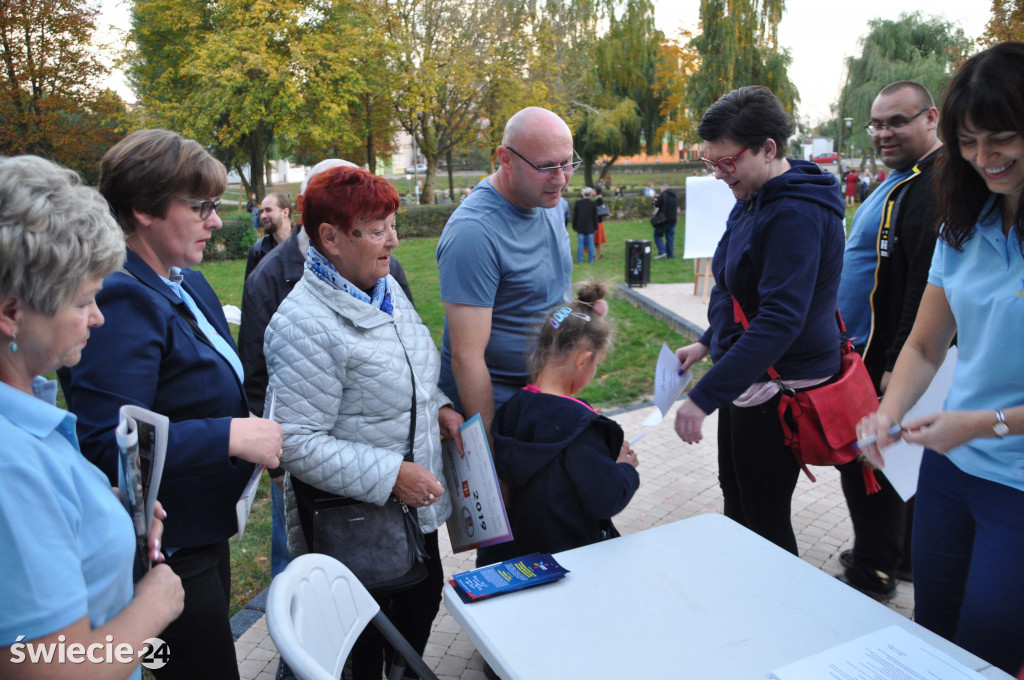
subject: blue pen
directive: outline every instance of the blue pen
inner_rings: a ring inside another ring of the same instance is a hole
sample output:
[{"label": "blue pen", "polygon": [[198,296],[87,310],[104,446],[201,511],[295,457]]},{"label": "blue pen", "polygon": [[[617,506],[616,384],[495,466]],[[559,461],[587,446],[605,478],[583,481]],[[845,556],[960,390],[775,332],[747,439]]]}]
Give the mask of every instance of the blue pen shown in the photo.
[{"label": "blue pen", "polygon": [[[877,440],[876,436],[872,435],[857,441],[854,445],[855,450],[859,451],[868,446],[875,444]],[[888,435],[890,438],[898,435],[904,430],[901,424],[895,424],[888,431]]]}]

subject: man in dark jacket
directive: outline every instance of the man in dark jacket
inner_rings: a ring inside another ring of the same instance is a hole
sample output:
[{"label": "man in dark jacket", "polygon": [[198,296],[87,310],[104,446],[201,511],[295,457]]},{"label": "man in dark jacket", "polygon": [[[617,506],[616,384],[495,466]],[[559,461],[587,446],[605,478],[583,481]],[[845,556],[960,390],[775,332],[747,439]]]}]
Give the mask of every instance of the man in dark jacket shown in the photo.
[{"label": "man in dark jacket", "polygon": [[[863,359],[880,396],[884,394],[892,369],[914,322],[927,279],[936,237],[936,199],[930,177],[942,145],[936,134],[939,113],[928,90],[916,82],[900,81],[883,88],[873,103],[868,131],[879,157],[893,172],[870,194],[855,214],[844,256],[844,266],[838,302],[851,339]],[[875,471],[882,491],[867,496],[858,461],[838,467],[855,532],[854,548],[839,555],[845,570],[839,579],[870,595],[886,598],[895,591],[897,576],[910,581],[910,522],[913,502],[906,505],[882,473]]]},{"label": "man in dark jacket", "polygon": [[274,248],[288,238],[292,230],[291,215],[291,201],[287,194],[277,192],[267,195],[259,209],[260,220],[264,227],[264,234],[249,250],[244,276],[246,280],[260,261]]},{"label": "man in dark jacket", "polygon": [[666,220],[654,227],[654,239],[658,254],[654,259],[674,259],[674,236],[678,215],[678,198],[674,191],[664,184],[661,192],[655,200],[655,206],[658,211],[657,215],[663,215]]},{"label": "man in dark jacket", "polygon": [[597,229],[598,220],[596,203],[592,199],[593,189],[584,186],[581,198],[576,201],[573,208],[572,228],[577,234],[577,262],[582,264],[584,251],[588,252],[588,259],[590,263],[594,262],[595,252],[594,235]]}]

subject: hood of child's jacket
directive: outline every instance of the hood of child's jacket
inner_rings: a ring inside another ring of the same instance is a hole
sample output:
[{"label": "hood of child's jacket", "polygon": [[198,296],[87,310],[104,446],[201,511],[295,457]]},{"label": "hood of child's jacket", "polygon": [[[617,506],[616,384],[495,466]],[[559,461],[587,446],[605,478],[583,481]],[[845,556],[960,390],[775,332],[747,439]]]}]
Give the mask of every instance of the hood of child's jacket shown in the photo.
[{"label": "hood of child's jacket", "polygon": [[494,460],[497,473],[500,478],[513,487],[523,486],[594,422],[605,418],[574,401],[556,395],[529,393],[516,396],[499,409],[492,428],[494,447]]}]

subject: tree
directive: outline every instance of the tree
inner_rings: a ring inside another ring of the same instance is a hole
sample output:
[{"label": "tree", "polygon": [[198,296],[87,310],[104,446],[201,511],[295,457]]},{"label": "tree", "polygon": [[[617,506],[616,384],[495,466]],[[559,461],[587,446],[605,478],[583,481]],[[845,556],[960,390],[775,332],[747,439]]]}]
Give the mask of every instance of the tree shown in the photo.
[{"label": "tree", "polygon": [[[414,139],[427,164],[421,202],[432,203],[436,171],[442,158],[449,158],[452,151],[474,138],[487,122],[480,115],[491,94],[507,80],[524,78],[530,21],[529,6],[516,0],[391,0],[385,21],[388,34],[394,46],[392,77],[397,87],[396,108],[398,121]],[[492,100],[490,109],[497,108]]]},{"label": "tree", "polygon": [[902,80],[911,80],[921,83],[931,92],[939,107],[948,79],[969,52],[971,43],[960,29],[943,19],[935,17],[926,19],[917,13],[903,15],[897,20],[874,19],[869,22],[870,32],[861,39],[861,56],[847,58],[847,77],[836,108],[836,118],[829,124],[832,131],[838,131],[840,122],[847,117],[853,118],[856,123],[849,132],[843,134],[847,142],[858,148],[865,149],[868,161],[873,163],[873,149],[870,138],[861,126],[869,117],[871,105],[880,90],[889,84]]},{"label": "tree", "polygon": [[114,92],[100,89],[96,84],[107,72],[100,62],[96,48],[91,44],[98,9],[81,0],[3,0],[0,7],[0,155],[37,154],[81,172],[88,181],[95,181],[101,155],[124,135],[127,118],[124,104]]},{"label": "tree", "polygon": [[784,0],[701,0],[700,11],[701,33],[691,41],[699,56],[701,67],[690,79],[688,97],[690,108],[698,117],[722,95],[741,86],[756,84],[766,86],[781,100],[788,111],[792,113],[799,98],[797,90],[789,78],[788,69],[791,59],[788,50],[779,50],[777,31],[784,9]]},{"label": "tree", "polygon": [[992,0],[992,16],[982,36],[978,39],[978,43],[985,48],[1001,42],[1014,41],[1024,41],[1024,0]]}]

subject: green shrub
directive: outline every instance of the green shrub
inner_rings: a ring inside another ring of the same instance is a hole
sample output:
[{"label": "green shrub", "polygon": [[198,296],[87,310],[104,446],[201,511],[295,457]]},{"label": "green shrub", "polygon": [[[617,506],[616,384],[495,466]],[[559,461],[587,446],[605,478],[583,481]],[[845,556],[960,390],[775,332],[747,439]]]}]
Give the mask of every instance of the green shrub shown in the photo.
[{"label": "green shrub", "polygon": [[401,206],[397,214],[396,225],[400,238],[425,237],[436,237],[440,235],[450,216],[458,206],[453,204]]},{"label": "green shrub", "polygon": [[[654,214],[654,199],[644,196],[624,196],[622,197],[605,197],[605,201],[611,211],[610,220],[647,220]],[[685,205],[685,187],[673,187],[679,199],[680,213]],[[578,199],[574,199],[570,202],[572,207]]]},{"label": "green shrub", "polygon": [[207,248],[204,252],[204,259],[211,261],[245,259],[251,246],[256,242],[257,236],[253,227],[252,217],[246,213],[241,216],[222,218],[223,227],[213,232]]}]

